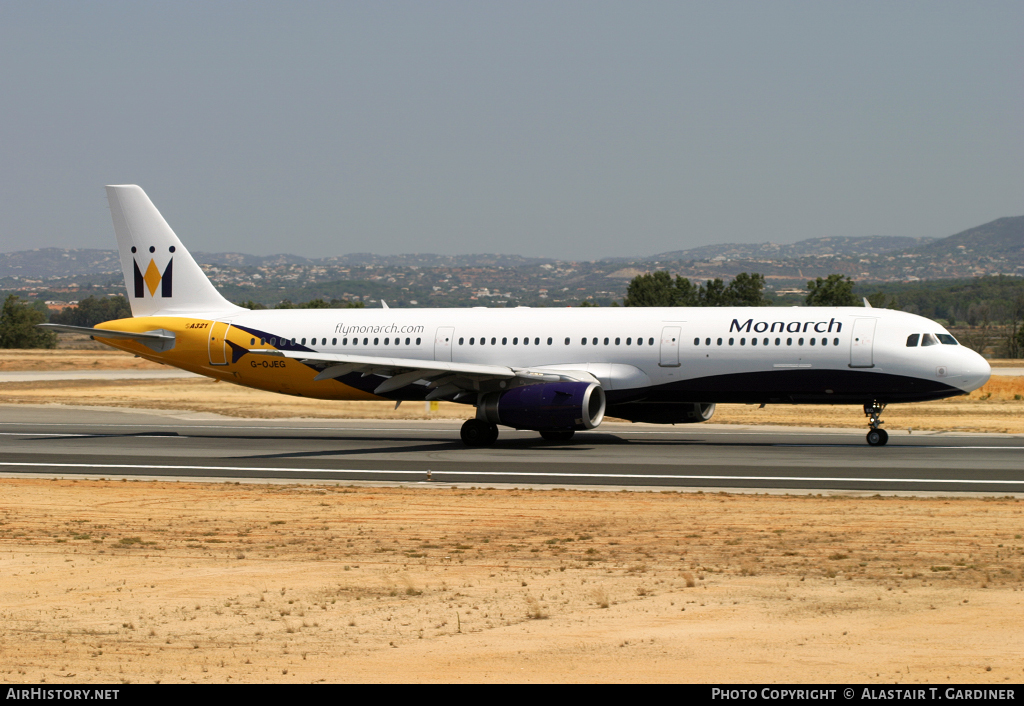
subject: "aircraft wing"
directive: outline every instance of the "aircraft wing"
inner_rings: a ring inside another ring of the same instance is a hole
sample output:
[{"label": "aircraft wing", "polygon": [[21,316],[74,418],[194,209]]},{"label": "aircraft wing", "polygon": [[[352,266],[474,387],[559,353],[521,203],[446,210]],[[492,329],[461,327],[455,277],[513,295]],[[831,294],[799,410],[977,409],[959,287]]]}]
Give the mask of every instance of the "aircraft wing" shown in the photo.
[{"label": "aircraft wing", "polygon": [[380,395],[417,383],[431,389],[425,399],[456,398],[471,391],[481,391],[482,387],[491,387],[487,383],[516,379],[519,384],[566,381],[599,382],[586,371],[523,368],[495,365],[357,355],[250,349],[251,354],[295,359],[318,370],[315,380],[333,379],[355,372],[388,377],[373,392]]}]

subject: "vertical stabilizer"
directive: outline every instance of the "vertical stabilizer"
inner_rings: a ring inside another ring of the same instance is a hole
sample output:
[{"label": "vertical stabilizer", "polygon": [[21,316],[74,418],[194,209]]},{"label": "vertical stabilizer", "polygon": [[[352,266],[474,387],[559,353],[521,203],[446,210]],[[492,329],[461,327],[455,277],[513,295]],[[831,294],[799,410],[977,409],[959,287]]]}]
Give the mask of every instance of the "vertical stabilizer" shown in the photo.
[{"label": "vertical stabilizer", "polygon": [[134,316],[204,314],[216,316],[243,311],[225,299],[215,288],[142,189],[135,185],[111,185],[106,188],[130,305]]}]

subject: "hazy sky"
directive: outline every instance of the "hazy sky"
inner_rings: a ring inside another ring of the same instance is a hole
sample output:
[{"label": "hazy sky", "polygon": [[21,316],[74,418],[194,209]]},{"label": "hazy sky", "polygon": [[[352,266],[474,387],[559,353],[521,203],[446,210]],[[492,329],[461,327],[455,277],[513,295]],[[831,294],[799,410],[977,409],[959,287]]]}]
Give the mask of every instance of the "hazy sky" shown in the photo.
[{"label": "hazy sky", "polygon": [[999,217],[1024,214],[1024,2],[787,2],[487,1],[451,2],[61,2],[0,0],[0,251],[52,246],[114,248],[114,236],[102,185],[135,182],[144,188],[190,250],[320,255],[360,252],[506,253],[576,259],[650,254],[720,241],[789,242],[811,237],[872,235],[945,236]]}]

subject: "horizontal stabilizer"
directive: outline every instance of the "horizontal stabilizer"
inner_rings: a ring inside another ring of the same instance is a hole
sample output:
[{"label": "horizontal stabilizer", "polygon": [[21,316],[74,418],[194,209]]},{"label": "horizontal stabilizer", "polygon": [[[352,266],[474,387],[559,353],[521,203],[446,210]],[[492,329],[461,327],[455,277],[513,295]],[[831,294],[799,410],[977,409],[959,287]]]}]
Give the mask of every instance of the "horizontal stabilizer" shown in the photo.
[{"label": "horizontal stabilizer", "polygon": [[164,352],[174,347],[175,335],[168,331],[161,329],[144,332],[134,332],[104,329],[58,324],[50,324],[37,324],[38,328],[52,331],[88,335],[95,338],[118,339],[126,339],[135,340],[158,352]]}]

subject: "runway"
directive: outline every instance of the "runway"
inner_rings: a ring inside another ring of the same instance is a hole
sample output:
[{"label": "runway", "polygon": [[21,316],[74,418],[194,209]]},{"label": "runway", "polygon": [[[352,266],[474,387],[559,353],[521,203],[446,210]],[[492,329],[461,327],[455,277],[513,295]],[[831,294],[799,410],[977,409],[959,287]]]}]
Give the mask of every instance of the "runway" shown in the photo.
[{"label": "runway", "polygon": [[99,408],[0,405],[0,473],[208,479],[270,479],[354,482],[544,486],[828,490],[1006,494],[1024,492],[1024,438],[1018,435],[893,432],[888,447],[868,447],[862,430],[827,430],[702,424],[665,427],[650,425],[606,424],[594,432],[578,433],[571,443],[555,444],[543,441],[536,433],[503,429],[498,443],[487,449],[466,449],[458,438],[459,422],[326,421],[322,420],[237,420],[212,415]]}]

